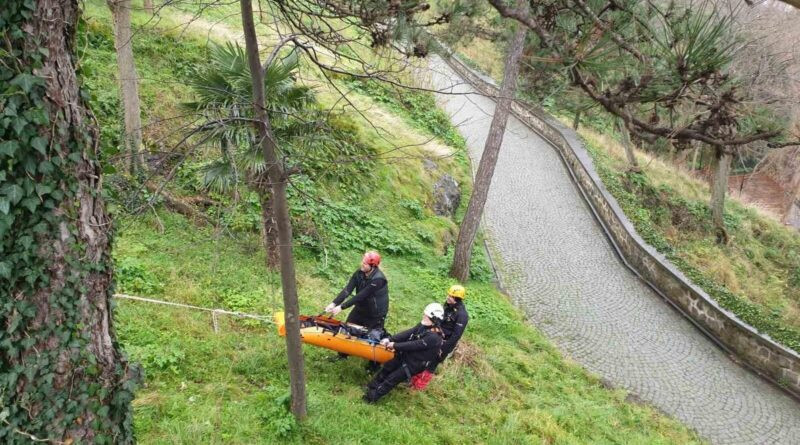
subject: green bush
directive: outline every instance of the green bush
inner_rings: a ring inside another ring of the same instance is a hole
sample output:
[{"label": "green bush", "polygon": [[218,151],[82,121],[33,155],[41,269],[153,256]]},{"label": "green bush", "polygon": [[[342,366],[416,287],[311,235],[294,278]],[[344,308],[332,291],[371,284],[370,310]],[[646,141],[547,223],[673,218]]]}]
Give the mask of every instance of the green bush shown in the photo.
[{"label": "green bush", "polygon": [[[412,236],[395,229],[397,225],[371,211],[364,208],[360,202],[355,199],[333,200],[317,192],[313,192],[313,184],[295,184],[303,188],[303,192],[291,194],[291,209],[299,241],[306,247],[318,253],[328,252],[333,253],[341,251],[362,251],[373,249],[395,255],[418,255],[421,251],[421,246]],[[307,198],[310,196],[320,196],[315,199]]]},{"label": "green bush", "polygon": [[134,258],[124,257],[116,260],[115,273],[117,288],[120,292],[125,293],[144,295],[155,295],[161,293],[162,289],[162,285],[145,267],[142,262]]},{"label": "green bush", "polygon": [[425,216],[423,208],[418,201],[414,200],[403,200],[399,202],[400,206],[409,211],[412,216],[417,219],[421,219]]}]

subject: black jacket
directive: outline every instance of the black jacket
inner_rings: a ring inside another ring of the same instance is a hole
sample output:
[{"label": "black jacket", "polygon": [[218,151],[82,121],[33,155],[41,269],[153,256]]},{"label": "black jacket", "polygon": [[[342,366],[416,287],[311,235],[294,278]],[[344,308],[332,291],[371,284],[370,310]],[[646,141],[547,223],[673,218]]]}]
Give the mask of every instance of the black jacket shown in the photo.
[{"label": "black jacket", "polygon": [[444,306],[445,310],[441,327],[444,335],[444,341],[441,349],[443,355],[449,354],[453,350],[463,334],[469,319],[469,316],[462,300],[456,298],[456,303],[452,305],[445,303]]},{"label": "black jacket", "polygon": [[443,341],[441,333],[434,331],[434,326],[425,326],[420,323],[412,328],[389,337],[389,341],[394,342],[394,349],[398,358],[410,368],[412,373],[416,372],[427,367],[438,359],[440,349]]},{"label": "black jacket", "polygon": [[[344,309],[354,306],[353,313],[358,315],[364,319],[380,319],[385,318],[388,312],[389,303],[388,288],[388,282],[382,271],[376,266],[369,277],[359,269],[354,273],[346,286],[333,301],[336,305],[340,305]],[[355,289],[356,294],[346,302],[342,303]]]}]

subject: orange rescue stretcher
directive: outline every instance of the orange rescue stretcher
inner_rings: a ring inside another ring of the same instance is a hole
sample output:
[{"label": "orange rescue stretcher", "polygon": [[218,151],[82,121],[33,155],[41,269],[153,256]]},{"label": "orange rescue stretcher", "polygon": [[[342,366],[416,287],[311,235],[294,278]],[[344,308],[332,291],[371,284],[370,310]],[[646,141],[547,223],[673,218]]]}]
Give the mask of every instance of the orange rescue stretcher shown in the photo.
[{"label": "orange rescue stretcher", "polygon": [[[379,339],[369,338],[367,329],[359,325],[343,322],[323,315],[315,316],[299,315],[301,340],[305,343],[333,350],[345,354],[360,357],[374,362],[384,363],[394,358],[394,352],[379,344]],[[286,336],[284,312],[275,312],[274,319],[280,336]]]}]

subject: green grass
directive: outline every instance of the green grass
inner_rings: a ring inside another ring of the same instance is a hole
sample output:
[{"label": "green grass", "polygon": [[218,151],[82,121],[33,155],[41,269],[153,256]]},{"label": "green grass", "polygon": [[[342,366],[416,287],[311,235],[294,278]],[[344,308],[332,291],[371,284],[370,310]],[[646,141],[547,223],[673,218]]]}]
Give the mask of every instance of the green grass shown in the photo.
[{"label": "green grass", "polygon": [[[221,332],[214,334],[208,314],[123,300],[117,304],[116,326],[121,342],[134,359],[144,362],[147,385],[138,391],[135,406],[135,426],[140,443],[195,443],[199,436],[207,443],[463,443],[467,436],[472,443],[686,443],[698,440],[682,427],[649,408],[627,403],[624,391],[610,391],[578,367],[567,363],[537,331],[526,324],[518,311],[488,283],[469,282],[468,306],[472,316],[461,353],[441,368],[441,372],[424,393],[399,388],[375,407],[360,402],[361,388],[369,379],[360,360],[330,363],[324,360],[333,353],[314,347],[305,347],[310,418],[299,426],[293,423],[280,402],[287,388],[284,343],[271,326],[221,317]],[[135,219],[118,235],[114,253],[119,263],[137,264],[136,273],[118,273],[120,290],[132,292],[148,287],[154,297],[199,305],[268,314],[279,307],[278,276],[265,273],[257,234],[243,235],[237,239],[215,236],[211,228],[198,229],[176,214],[160,213],[165,232],[160,234],[153,216]],[[395,331],[416,322],[425,303],[440,299],[450,281],[441,274],[446,258],[427,252],[420,258],[387,256],[384,268],[391,284],[391,308],[388,329]],[[314,276],[314,256],[300,250],[298,269],[301,310],[306,313],[317,313],[346,279],[345,272],[333,281]],[[350,252],[351,265],[357,263],[357,252]]]},{"label": "green grass", "polygon": [[[315,443],[623,443],[627,444],[698,443],[697,437],[683,426],[648,407],[627,402],[625,391],[607,389],[595,378],[561,356],[490,283],[491,274],[482,250],[476,247],[467,303],[472,319],[459,349],[424,393],[399,388],[375,407],[361,403],[362,386],[370,379],[359,359],[328,363],[329,350],[305,347],[309,418],[298,425],[287,412],[287,374],[284,344],[272,325],[220,316],[220,332],[214,333],[210,314],[126,300],[116,301],[115,328],[125,351],[144,367],[146,377],[134,403],[136,435],[141,444],[216,443],[220,444]],[[290,198],[295,226],[298,283],[301,311],[317,314],[343,285],[366,247],[377,247],[385,254],[383,268],[390,281],[391,309],[387,327],[394,332],[417,322],[425,303],[442,300],[452,280],[446,277],[455,223],[430,212],[431,186],[445,172],[460,180],[468,197],[470,170],[450,124],[437,116],[430,96],[417,95],[402,101],[390,92],[361,91],[348,96],[355,104],[368,106],[371,123],[395,133],[393,141],[355,114],[343,115],[338,125],[351,128],[348,134],[377,153],[392,153],[396,146],[438,137],[436,142],[404,150],[401,156],[383,155],[369,162],[371,174],[357,178],[360,185],[343,187],[333,179],[298,178]],[[118,291],[195,305],[268,315],[281,307],[279,275],[267,272],[257,227],[259,208],[253,196],[245,192],[235,205],[225,196],[212,196],[224,205],[208,209],[218,225],[199,227],[164,209],[138,216],[117,212],[114,251]],[[101,123],[113,122],[119,106],[99,93],[113,95],[113,60],[108,44],[107,13],[98,2],[89,2],[90,19],[83,54],[86,73]],[[200,40],[155,28],[144,31],[147,57],[137,57],[139,72],[156,79],[180,78],[174,67],[196,62],[204,50]],[[187,89],[158,81],[143,91],[145,115],[171,112],[157,108],[161,97],[176,103],[187,99]],[[170,189],[175,194],[198,193],[197,165],[204,162],[202,150],[181,169]],[[337,98],[320,84],[318,92],[322,106],[331,106]],[[422,167],[422,157],[435,158],[439,168],[433,172]],[[176,131],[167,121],[157,126],[164,135]],[[108,126],[108,141],[113,141],[120,128]],[[145,20],[136,11],[134,22]],[[311,200],[297,189],[315,195]]]},{"label": "green grass", "polygon": [[752,326],[788,347],[800,352],[800,235],[793,229],[782,227],[779,223],[734,199],[726,199],[725,225],[732,241],[726,246],[715,243],[715,232],[711,223],[707,186],[666,162],[638,153],[644,174],[626,174],[627,166],[622,149],[610,138],[584,129],[582,133],[599,174],[609,191],[613,194],[635,226],[639,234],[724,307]]}]

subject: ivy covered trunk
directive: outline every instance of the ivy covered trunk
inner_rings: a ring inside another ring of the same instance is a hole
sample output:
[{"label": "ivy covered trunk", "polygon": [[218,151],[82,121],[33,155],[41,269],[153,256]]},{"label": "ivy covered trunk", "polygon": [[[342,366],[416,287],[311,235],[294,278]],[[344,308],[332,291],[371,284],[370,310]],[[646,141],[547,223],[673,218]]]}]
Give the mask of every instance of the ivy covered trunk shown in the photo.
[{"label": "ivy covered trunk", "polygon": [[117,344],[112,327],[112,264],[110,256],[111,224],[101,196],[101,171],[97,163],[98,132],[76,75],[75,34],[80,11],[77,0],[4,0],[0,13],[0,26],[4,39],[0,77],[0,289],[0,443],[8,444],[44,441],[55,443],[133,443],[130,406],[138,368],[129,367]]}]

